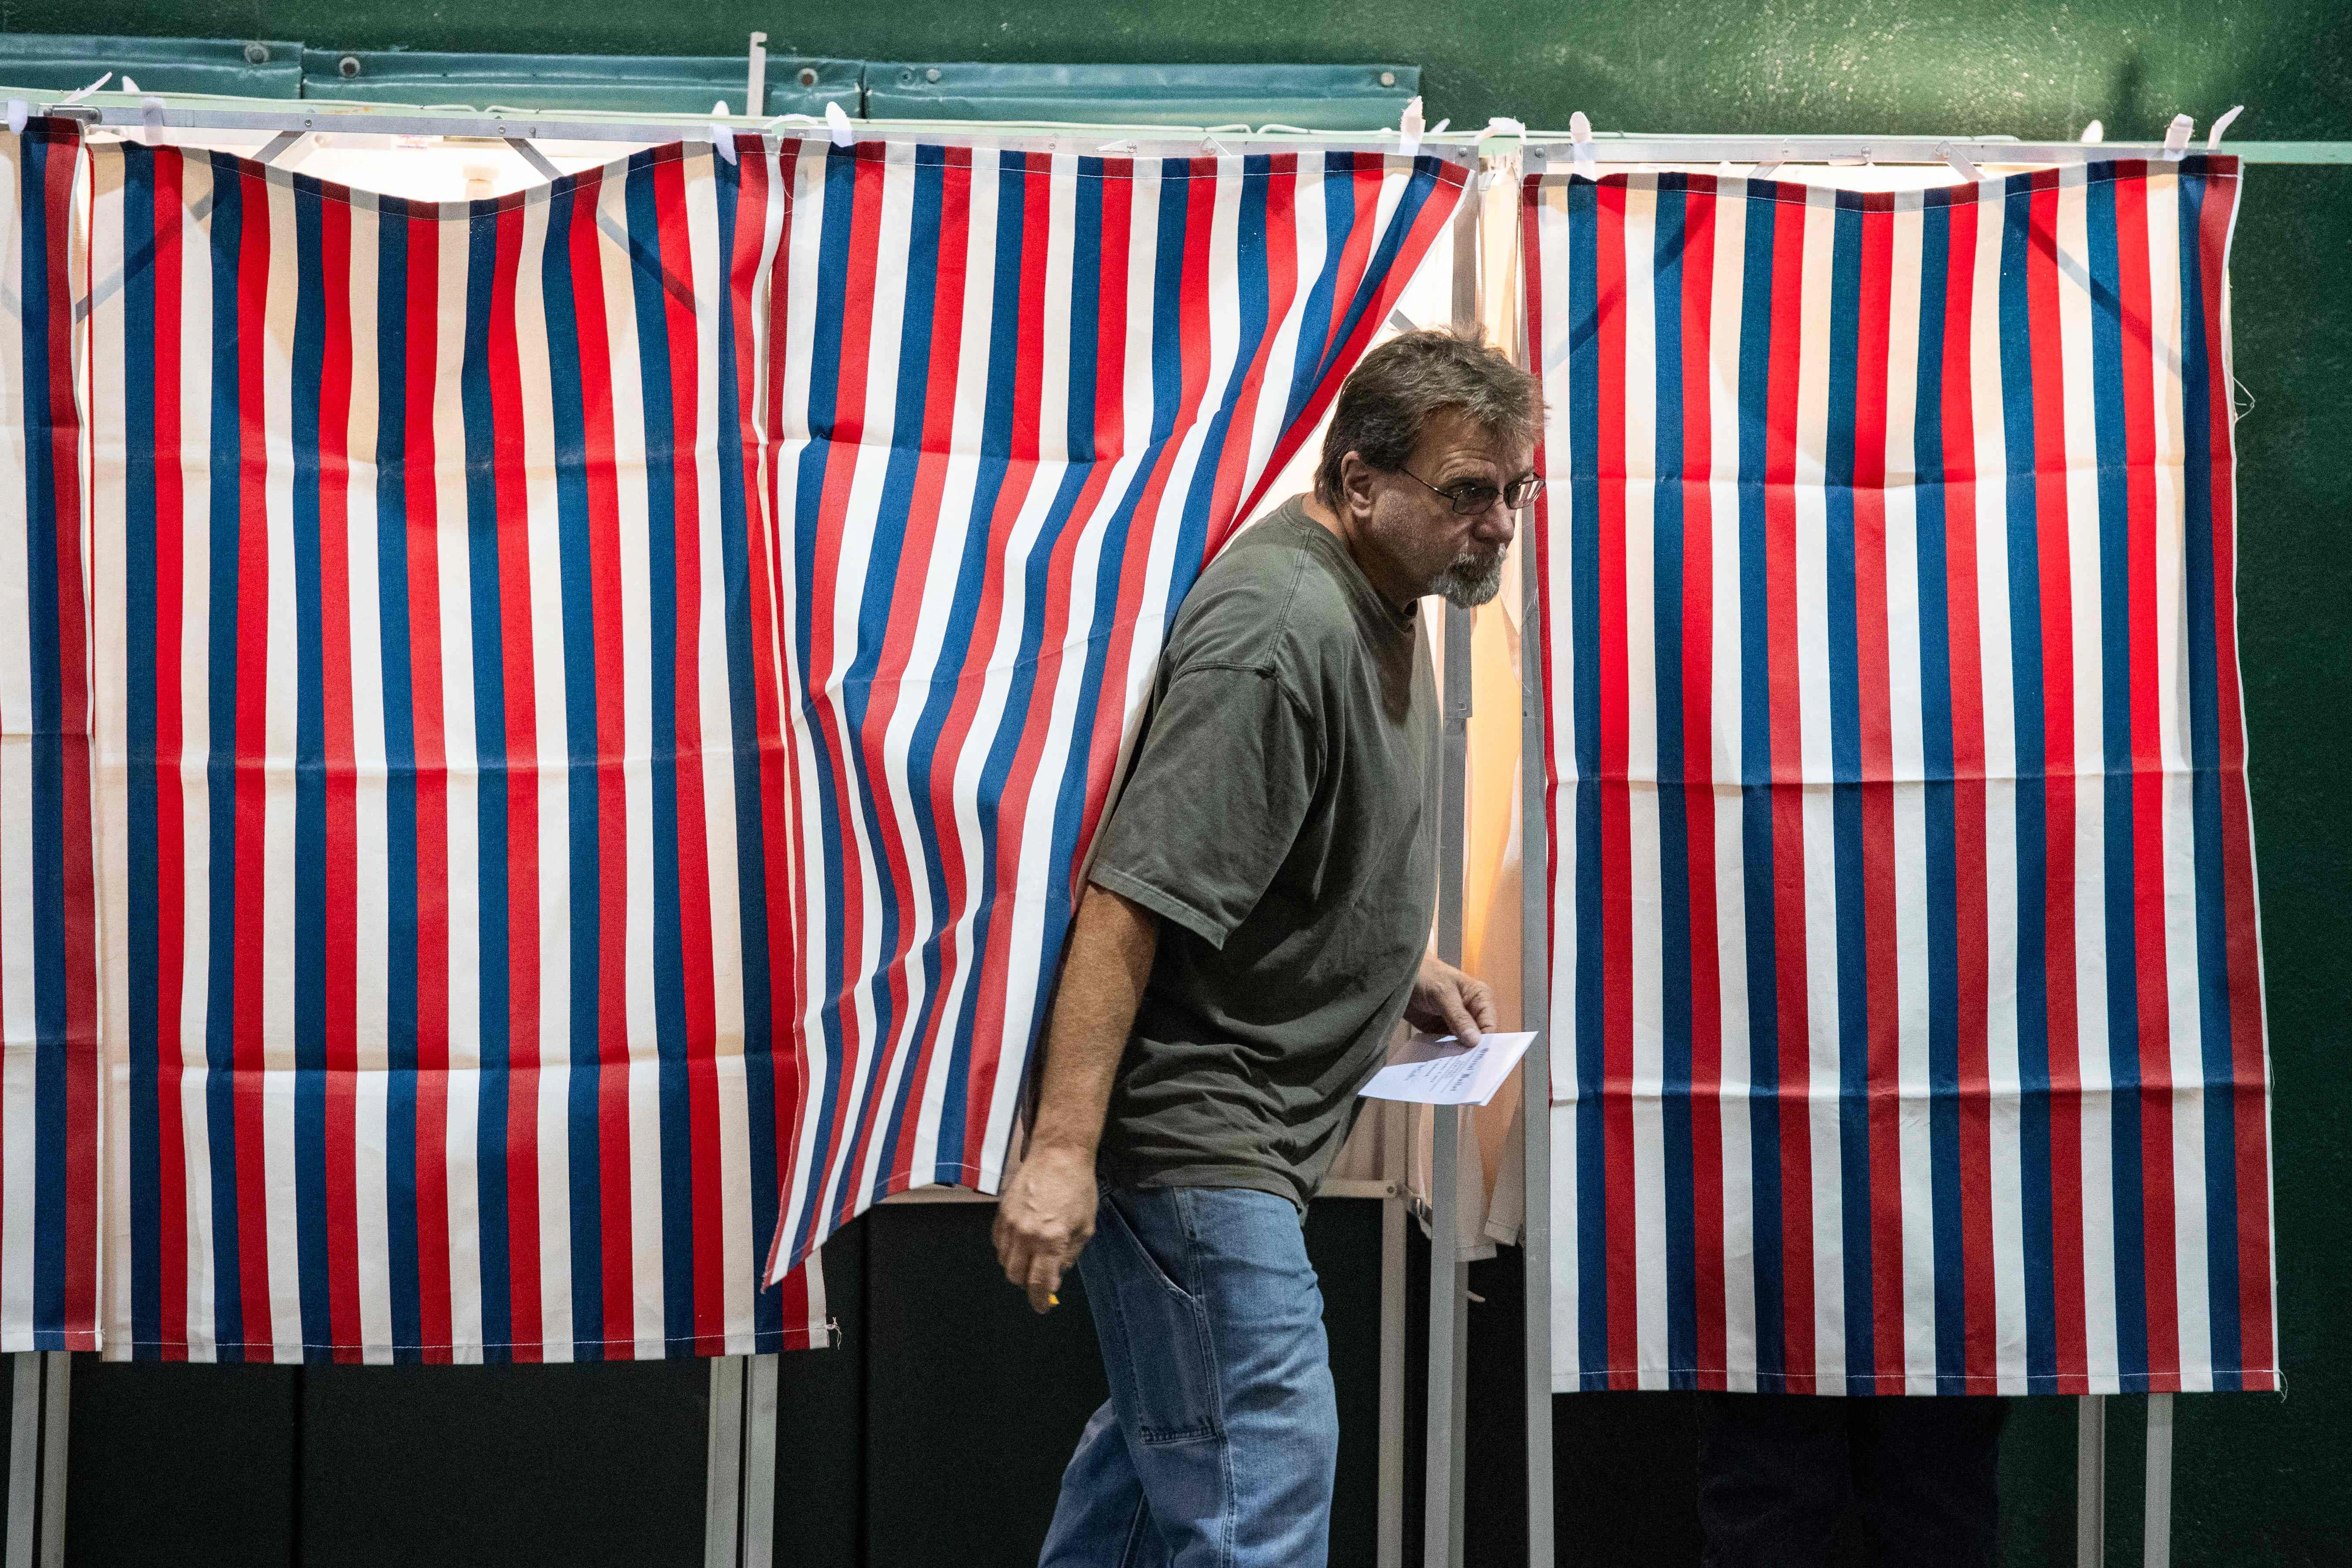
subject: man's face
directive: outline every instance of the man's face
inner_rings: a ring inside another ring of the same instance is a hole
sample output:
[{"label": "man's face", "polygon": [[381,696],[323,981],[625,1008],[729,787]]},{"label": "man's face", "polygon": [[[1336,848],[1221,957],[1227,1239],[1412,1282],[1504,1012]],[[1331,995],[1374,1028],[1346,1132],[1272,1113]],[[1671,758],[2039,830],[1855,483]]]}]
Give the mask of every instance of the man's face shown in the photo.
[{"label": "man's face", "polygon": [[[1498,591],[1505,556],[1515,532],[1514,517],[1498,493],[1532,470],[1532,449],[1508,447],[1460,412],[1448,409],[1431,419],[1402,473],[1368,472],[1351,501],[1370,503],[1363,531],[1417,596],[1436,593],[1466,609],[1486,602]],[[1489,506],[1468,517],[1455,512],[1444,492],[1466,486],[1484,486],[1497,493]]]}]

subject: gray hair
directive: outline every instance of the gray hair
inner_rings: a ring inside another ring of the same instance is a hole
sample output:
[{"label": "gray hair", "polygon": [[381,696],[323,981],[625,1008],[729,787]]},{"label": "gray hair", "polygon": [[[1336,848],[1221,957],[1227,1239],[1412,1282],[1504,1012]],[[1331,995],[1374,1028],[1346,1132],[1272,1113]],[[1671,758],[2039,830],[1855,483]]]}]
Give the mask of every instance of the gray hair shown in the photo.
[{"label": "gray hair", "polygon": [[1540,425],[1542,404],[1538,379],[1513,364],[1500,350],[1484,344],[1478,337],[1443,329],[1423,329],[1402,334],[1370,351],[1345,381],[1325,435],[1315,477],[1316,498],[1337,510],[1340,503],[1342,462],[1350,451],[1377,469],[1391,473],[1402,469],[1430,420],[1443,410],[1459,410],[1492,437],[1514,445],[1532,444]]}]

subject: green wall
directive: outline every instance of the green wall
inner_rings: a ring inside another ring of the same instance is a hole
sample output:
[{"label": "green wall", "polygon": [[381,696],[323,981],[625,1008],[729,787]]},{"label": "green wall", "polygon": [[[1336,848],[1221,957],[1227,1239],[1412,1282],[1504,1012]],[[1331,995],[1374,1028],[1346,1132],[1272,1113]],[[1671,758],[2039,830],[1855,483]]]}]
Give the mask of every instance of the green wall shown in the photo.
[{"label": "green wall", "polygon": [[[1066,61],[1402,60],[1423,66],[1430,116],[1475,125],[1497,113],[1555,128],[1581,108],[1602,131],[2073,134],[2095,115],[2113,139],[2157,137],[2176,110],[2206,121],[2236,102],[2249,106],[2232,132],[2261,140],[2352,139],[2352,5],[2328,0],[1955,5],[1949,0],[1662,0],[1622,5],[1363,0],[1339,6],[1268,5],[1265,0],[901,0],[885,6],[793,6],[734,0],[592,7],[550,0],[422,7],[408,0],[16,0],[4,14],[14,30],[294,38],[320,47],[702,54],[739,50],[751,27],[770,30],[772,50],[841,57]],[[2250,172],[2235,248],[2236,371],[2254,406],[2240,423],[2242,644],[2250,717],[2274,1082],[2275,1193],[2287,1395],[2185,1397],[2178,1414],[2176,1562],[2334,1564],[2352,1557],[2352,1380],[2343,1343],[2352,1323],[2352,172],[2261,167]],[[2010,1558],[2018,1563],[2071,1561],[2071,1426],[2061,1406],[2021,1411],[2008,1447]],[[1666,1465],[1685,1463],[1686,1416],[1639,1395],[1561,1400],[1559,1418],[1651,1444]],[[2137,1401],[2115,1401],[2111,1562],[2137,1562]],[[1480,1388],[1481,1427],[1512,1419],[1501,1369]],[[1572,1484],[1560,1499],[1566,1542],[1574,1542],[1580,1500]]]}]

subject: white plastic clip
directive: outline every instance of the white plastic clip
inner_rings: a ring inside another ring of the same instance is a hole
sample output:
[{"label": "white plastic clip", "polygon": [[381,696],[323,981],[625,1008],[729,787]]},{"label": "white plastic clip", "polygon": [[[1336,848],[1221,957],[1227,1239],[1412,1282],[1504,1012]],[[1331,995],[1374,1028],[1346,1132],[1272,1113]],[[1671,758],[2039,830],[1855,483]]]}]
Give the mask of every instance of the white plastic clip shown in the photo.
[{"label": "white plastic clip", "polygon": [[2163,143],[2163,159],[2168,162],[2179,162],[2184,157],[2189,138],[2193,131],[2193,119],[2186,113],[2176,114],[2168,127]]},{"label": "white plastic clip", "polygon": [[1981,183],[1984,178],[1981,169],[1962,152],[1946,142],[1938,146],[1938,155],[1966,182],[1972,183]]},{"label": "white plastic clip", "polygon": [[755,117],[761,113],[765,102],[764,81],[767,59],[767,52],[764,47],[769,36],[765,31],[752,31],[748,35],[746,117]]},{"label": "white plastic clip", "polygon": [[125,74],[121,79],[121,90],[127,94],[139,94],[141,90],[133,78]]},{"label": "white plastic clip", "polygon": [[824,117],[833,145],[841,148],[849,148],[855,145],[855,136],[850,120],[837,102],[829,100],[825,105]]},{"label": "white plastic clip", "polygon": [[8,100],[6,113],[8,129],[12,134],[22,135],[29,120],[29,104],[24,99],[12,99]]},{"label": "white plastic clip", "polygon": [[1576,172],[1588,177],[1598,178],[1597,154],[1591,144],[1592,133],[1589,119],[1581,110],[1571,113],[1570,136]]},{"label": "white plastic clip", "polygon": [[140,108],[143,128],[150,131],[159,131],[163,129],[166,106],[163,98],[156,95],[147,95],[142,98]]},{"label": "white plastic clip", "polygon": [[[714,118],[709,127],[711,142],[718,155],[730,164],[737,164],[738,157],[732,129],[721,122],[721,118]],[[723,99],[715,102],[712,110],[714,117],[725,117],[728,113],[728,107]]]},{"label": "white plastic clip", "polygon": [[2093,145],[2102,144],[2104,141],[2104,125],[2102,120],[2095,118],[2084,124],[2079,139],[2082,143]]},{"label": "white plastic clip", "polygon": [[[1475,177],[1475,188],[1480,192],[1487,191],[1502,177],[1503,170],[1489,162],[1482,143],[1489,137],[1508,137],[1523,141],[1527,133],[1525,123],[1512,117],[1491,117],[1486,127],[1475,134],[1474,152],[1480,155],[1481,166]],[[1515,146],[1510,155],[1516,157],[1517,150]]]},{"label": "white plastic clip", "polygon": [[72,92],[58,101],[58,105],[69,105],[79,101],[94,93],[112,78],[114,72],[109,71],[86,87]]},{"label": "white plastic clip", "polygon": [[1119,139],[1101,144],[1097,150],[1097,155],[1109,156],[1131,156],[1139,151],[1139,144],[1134,139]]},{"label": "white plastic clip", "polygon": [[2244,105],[2236,105],[2216,120],[2210,129],[2206,145],[2209,151],[2219,147],[2225,131],[2243,111]]},{"label": "white plastic clip", "polygon": [[1418,156],[1425,127],[1422,97],[1415,96],[1407,102],[1401,114],[1399,155],[1410,161]]}]

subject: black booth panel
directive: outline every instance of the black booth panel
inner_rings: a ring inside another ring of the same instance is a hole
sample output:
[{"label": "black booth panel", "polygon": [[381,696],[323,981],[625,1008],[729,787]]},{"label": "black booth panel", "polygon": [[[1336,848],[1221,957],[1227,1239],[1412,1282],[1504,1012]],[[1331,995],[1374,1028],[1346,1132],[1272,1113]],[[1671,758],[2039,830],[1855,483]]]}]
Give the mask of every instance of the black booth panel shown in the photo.
[{"label": "black booth panel", "polygon": [[709,1364],[698,1359],[576,1364],[500,1366],[306,1366],[301,1379],[301,1568],[374,1568],[432,1563],[443,1568],[567,1568],[605,1563],[692,1568],[703,1559]]},{"label": "black booth panel", "polygon": [[219,1568],[280,1568],[295,1561],[299,1370],[289,1366],[111,1363],[84,1354],[74,1357],[70,1390],[67,1512],[68,1564],[128,1568],[202,1563]]},{"label": "black booth panel", "polygon": [[1034,1568],[1065,1463],[1088,1415],[1107,1396],[1083,1286],[1074,1275],[1064,1284],[1060,1308],[1040,1318],[1000,1275],[990,1238],[995,1207],[978,1203],[914,1203],[877,1207],[853,1227],[866,1231],[869,1281],[864,1341],[848,1347],[865,1362],[867,1392],[865,1471],[866,1568]]},{"label": "black booth panel", "polygon": [[1336,1565],[1376,1562],[1378,1503],[1381,1203],[1375,1199],[1321,1199],[1312,1206],[1307,1226],[1307,1254],[1321,1281],[1339,1419],[1340,1443],[1331,1521],[1330,1563]]},{"label": "black booth panel", "polygon": [[788,1353],[779,1355],[773,1562],[780,1568],[826,1568],[862,1563],[862,1494],[859,1479],[866,1441],[866,1227],[856,1222],[826,1240],[822,1251],[828,1313],[838,1327],[837,1348]]}]

